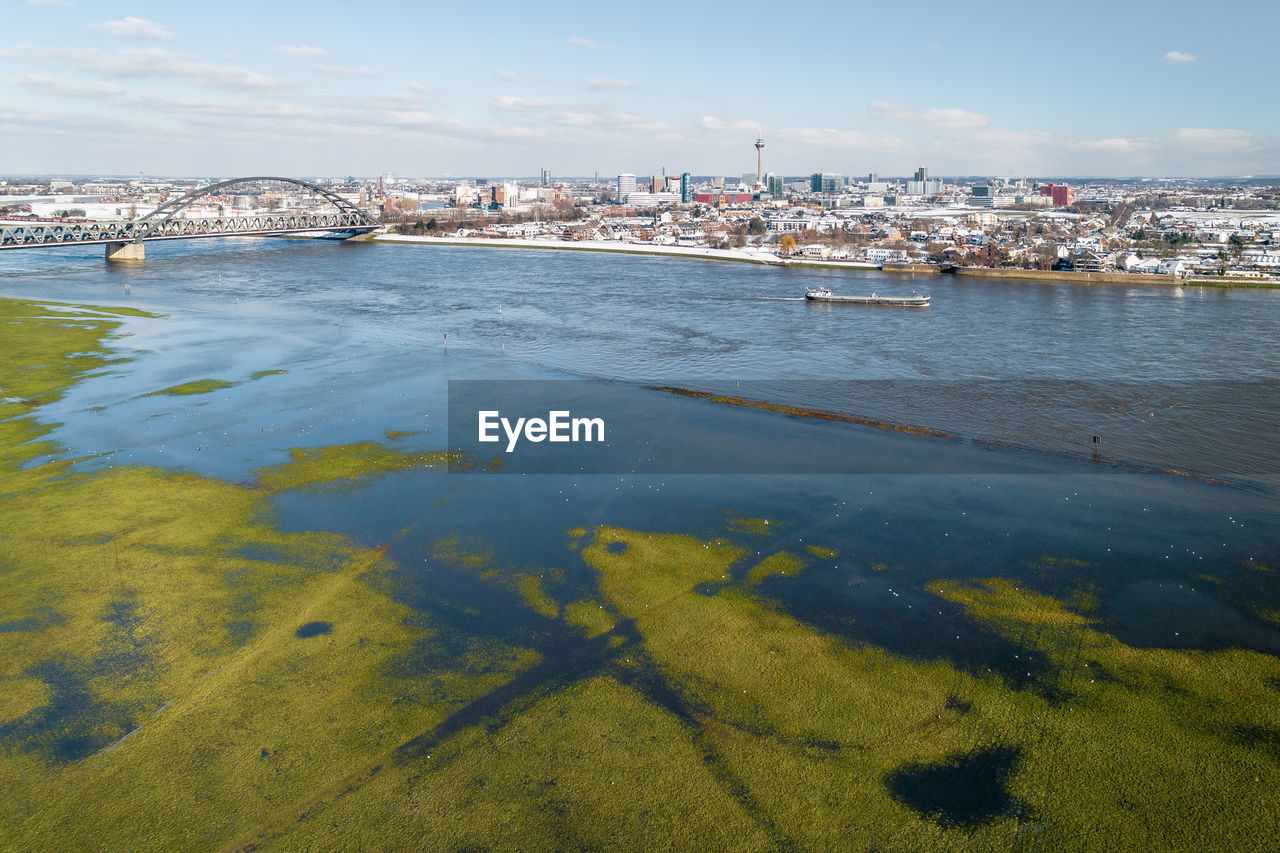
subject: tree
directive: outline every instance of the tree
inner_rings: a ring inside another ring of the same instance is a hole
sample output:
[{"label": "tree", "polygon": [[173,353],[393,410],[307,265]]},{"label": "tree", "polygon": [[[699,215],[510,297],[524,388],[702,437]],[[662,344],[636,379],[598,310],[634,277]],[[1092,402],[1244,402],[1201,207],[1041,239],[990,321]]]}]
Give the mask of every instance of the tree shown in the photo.
[{"label": "tree", "polygon": [[792,235],[788,234],[782,236],[779,242],[780,252],[784,257],[790,256],[796,250],[796,240]]},{"label": "tree", "polygon": [[1229,243],[1231,247],[1230,251],[1233,258],[1238,261],[1243,256],[1245,241],[1241,235],[1237,234],[1232,234],[1229,239]]},{"label": "tree", "polygon": [[765,221],[759,217],[752,217],[748,224],[748,232],[753,235],[763,235],[767,230]]}]

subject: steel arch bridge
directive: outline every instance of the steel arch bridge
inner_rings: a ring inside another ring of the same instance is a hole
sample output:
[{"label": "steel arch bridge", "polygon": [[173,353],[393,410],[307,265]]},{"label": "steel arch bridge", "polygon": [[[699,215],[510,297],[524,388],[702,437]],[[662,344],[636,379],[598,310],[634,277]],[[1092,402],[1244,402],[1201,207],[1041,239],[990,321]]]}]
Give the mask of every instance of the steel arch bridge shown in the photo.
[{"label": "steel arch bridge", "polygon": [[[143,241],[235,236],[270,236],[322,231],[341,239],[376,230],[381,225],[367,213],[329,190],[302,180],[280,177],[257,176],[228,180],[195,189],[165,203],[139,219],[76,223],[50,223],[0,226],[0,250],[75,245],[101,244],[106,246],[108,259],[143,260]],[[275,182],[295,185],[311,191],[333,206],[334,211],[293,211],[225,217],[187,218],[178,216],[199,199],[218,194],[229,187],[260,182]]]}]

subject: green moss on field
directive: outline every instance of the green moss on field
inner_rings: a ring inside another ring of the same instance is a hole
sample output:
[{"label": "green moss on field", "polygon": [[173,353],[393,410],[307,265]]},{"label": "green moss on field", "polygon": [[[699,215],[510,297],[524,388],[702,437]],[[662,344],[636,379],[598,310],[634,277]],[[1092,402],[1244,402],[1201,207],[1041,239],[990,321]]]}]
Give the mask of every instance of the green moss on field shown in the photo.
[{"label": "green moss on field", "polygon": [[564,612],[564,619],[570,625],[578,628],[589,637],[594,637],[612,630],[617,622],[616,616],[601,603],[593,601],[574,601],[565,605]]},{"label": "green moss on field", "polygon": [[109,355],[103,344],[121,326],[118,321],[99,316],[93,316],[73,307],[0,298],[0,322],[4,322],[3,344],[0,348],[0,420],[19,416],[60,398],[63,390],[84,374],[120,360]]},{"label": "green moss on field", "polygon": [[376,836],[386,849],[423,845],[441,849],[599,850],[607,849],[766,850],[772,847],[768,834],[704,761],[704,754],[692,733],[676,716],[655,706],[637,691],[607,677],[593,677],[555,691],[499,726],[470,729],[436,748],[416,765],[385,767],[356,790],[282,826],[271,845],[280,849],[356,849],[368,846],[371,816],[376,815]]},{"label": "green moss on field", "polygon": [[189,396],[209,393],[234,387],[240,383],[217,379],[201,379],[168,387],[163,389],[147,393],[142,396]]},{"label": "green moss on field", "polygon": [[[196,476],[137,466],[75,474],[59,456],[38,464],[60,448],[36,440],[46,429],[26,415],[1,422],[0,583],[0,782],[6,847],[17,849],[217,849],[258,832],[294,805],[341,787],[389,758],[397,746],[440,724],[453,711],[540,662],[536,651],[507,646],[475,651],[464,664],[445,656],[406,671],[400,664],[434,641],[439,630],[387,593],[390,565],[380,549],[359,548],[332,533],[287,533],[274,528],[267,493]],[[113,327],[98,320],[47,321],[45,311],[20,306],[9,311],[42,331],[24,351],[37,369],[26,370],[4,350],[4,364],[25,393],[48,400],[107,357],[102,348]],[[317,622],[328,628],[314,636],[298,629]],[[311,472],[290,482],[314,482]],[[15,306],[0,300],[0,313]]]},{"label": "green moss on field", "polygon": [[522,575],[516,581],[517,588],[526,604],[535,612],[552,619],[557,616],[559,609],[557,604],[544,590],[541,577],[532,575]]},{"label": "green moss on field", "polygon": [[785,551],[781,551],[767,557],[762,560],[750,569],[747,576],[748,582],[753,585],[758,584],[767,578],[776,575],[786,576],[799,574],[804,565],[803,561],[796,556]]},{"label": "green moss on field", "polygon": [[760,535],[772,535],[777,532],[776,525],[771,527],[771,523],[768,519],[758,518],[730,518],[726,527],[732,532],[746,533]]},{"label": "green moss on field", "polygon": [[[633,620],[647,653],[696,721],[718,774],[743,791],[779,844],[816,848],[1008,849],[1029,825],[1052,821],[1065,849],[1095,849],[1122,835],[1146,849],[1177,849],[1199,843],[1221,848],[1274,843],[1280,836],[1266,800],[1280,770],[1257,746],[1280,732],[1280,713],[1268,693],[1280,666],[1272,656],[1235,650],[1214,653],[1133,649],[1097,629],[1090,619],[1050,598],[998,579],[972,585],[938,582],[933,592],[966,608],[974,622],[1022,643],[1050,662],[1062,700],[1011,688],[997,674],[967,674],[946,662],[905,660],[872,646],[851,646],[820,634],[751,595],[752,585],[705,586],[729,572],[738,556],[695,539],[601,528],[583,556],[600,572],[600,588]],[[1131,826],[1131,808],[1148,817],[1141,827]]]},{"label": "green moss on field", "polygon": [[8,724],[27,716],[47,703],[51,695],[50,687],[40,678],[29,676],[17,676],[0,679],[0,725]]},{"label": "green moss on field", "polygon": [[353,444],[313,448],[295,448],[290,453],[290,462],[257,470],[257,481],[268,490],[301,489],[312,488],[340,481],[355,481],[396,471],[411,469],[444,469],[451,464],[457,464],[462,460],[457,455],[447,452],[409,452],[393,450],[375,442],[362,442]]}]

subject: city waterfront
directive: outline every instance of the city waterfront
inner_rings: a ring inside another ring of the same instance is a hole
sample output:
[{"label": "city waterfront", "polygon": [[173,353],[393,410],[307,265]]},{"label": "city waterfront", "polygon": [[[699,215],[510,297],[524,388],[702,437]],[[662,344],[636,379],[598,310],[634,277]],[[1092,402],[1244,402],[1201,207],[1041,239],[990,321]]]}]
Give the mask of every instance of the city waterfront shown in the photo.
[{"label": "city waterfront", "polygon": [[[1280,840],[1276,814],[1280,616],[1274,425],[1228,394],[1195,392],[1233,381],[1268,388],[1280,368],[1278,293],[1192,287],[1092,287],[589,254],[283,240],[212,240],[152,247],[145,265],[107,265],[90,246],[0,256],[0,289],[13,329],[47,316],[94,333],[41,365],[65,364],[57,393],[6,398],[4,564],[11,593],[0,619],[10,688],[0,723],[9,845],[129,847],[355,846],[375,821],[387,848],[429,837],[435,846],[645,846],[936,848],[1095,849],[1120,836],[1133,848],[1268,848]],[[588,379],[620,384],[625,398],[694,430],[712,419],[769,445],[804,440],[874,446],[881,473],[849,475],[585,475],[447,474],[446,389],[451,379]],[[937,438],[725,406],[644,389],[656,385],[728,393],[773,387],[769,402],[915,424],[977,441],[993,461],[958,474],[912,474]],[[805,286],[848,292],[931,293],[927,312],[806,305]],[[7,388],[37,381],[18,347],[6,354]],[[880,383],[877,398],[848,396],[849,381]],[[1093,389],[1127,387],[1098,409]],[[75,355],[102,348],[101,360],[78,368]]]}]

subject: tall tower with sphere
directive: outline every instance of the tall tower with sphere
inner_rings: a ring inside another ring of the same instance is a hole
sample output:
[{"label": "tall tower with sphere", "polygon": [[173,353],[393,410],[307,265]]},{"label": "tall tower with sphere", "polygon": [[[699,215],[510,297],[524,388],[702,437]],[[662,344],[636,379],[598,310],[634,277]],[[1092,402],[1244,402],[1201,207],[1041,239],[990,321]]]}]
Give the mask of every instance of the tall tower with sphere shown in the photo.
[{"label": "tall tower with sphere", "polygon": [[758,164],[757,165],[757,178],[756,187],[760,187],[763,183],[762,152],[765,145],[762,137],[762,133],[758,130],[757,138],[754,144],[757,151]]}]

